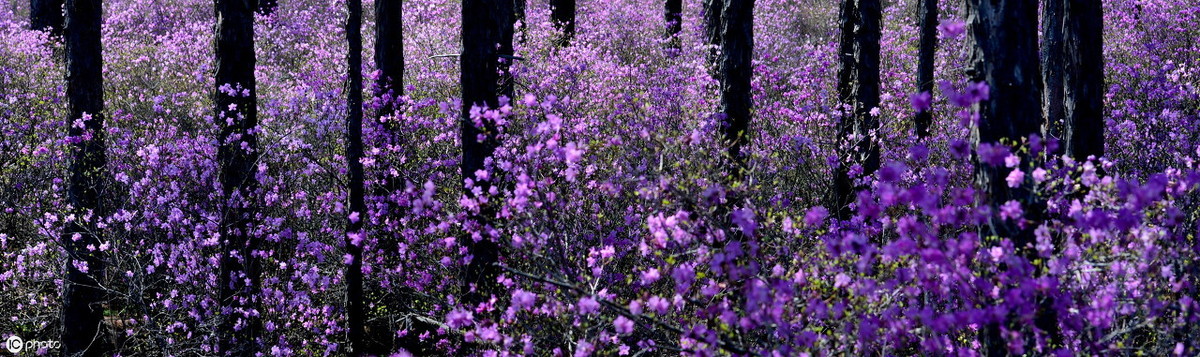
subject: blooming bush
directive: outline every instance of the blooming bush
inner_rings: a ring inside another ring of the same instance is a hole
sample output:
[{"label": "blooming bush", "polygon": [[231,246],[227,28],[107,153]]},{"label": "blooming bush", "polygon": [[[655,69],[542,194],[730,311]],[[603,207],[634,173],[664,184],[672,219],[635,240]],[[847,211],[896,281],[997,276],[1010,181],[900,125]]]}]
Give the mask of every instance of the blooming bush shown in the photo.
[{"label": "blooming bush", "polygon": [[[1200,80],[1196,20],[1200,6],[1178,0],[1105,1],[1107,156],[1082,162],[1054,156],[1055,139],[1034,136],[1015,142],[972,144],[969,138],[978,118],[970,106],[989,97],[989,87],[965,80],[966,44],[957,3],[943,2],[935,92],[914,94],[917,33],[913,1],[892,1],[885,8],[878,132],[884,164],[878,172],[856,178],[863,188],[844,220],[823,206],[844,139],[836,136],[837,7],[827,2],[760,0],[756,6],[754,104],[745,180],[730,185],[719,130],[717,82],[709,75],[699,2],[686,2],[680,54],[667,55],[661,33],[661,3],[624,0],[579,2],[577,35],[569,47],[558,48],[545,2],[532,1],[517,51],[516,94],[497,108],[477,108],[468,113],[475,125],[498,124],[500,145],[485,167],[464,183],[459,177],[458,63],[442,55],[458,51],[459,1],[405,1],[406,81],[405,95],[368,100],[368,115],[389,101],[399,108],[364,121],[368,212],[348,212],[343,135],[345,114],[344,5],[341,1],[283,1],[274,13],[256,19],[259,93],[259,189],[252,198],[224,198],[218,178],[218,124],[212,114],[212,9],[207,1],[107,1],[103,34],[109,183],[102,214],[71,218],[62,189],[69,167],[67,127],[84,118],[66,118],[60,44],[46,33],[27,30],[25,2],[2,0],[0,6],[0,182],[0,333],[42,340],[56,339],[64,251],[58,239],[64,222],[83,218],[99,222],[103,244],[90,248],[108,253],[106,320],[122,355],[215,355],[217,320],[225,315],[262,321],[261,350],[269,356],[339,354],[345,341],[343,238],[347,219],[365,221],[363,264],[372,336],[426,347],[413,353],[452,355],[633,355],[639,353],[705,355],[985,355],[980,336],[995,334],[1012,353],[1039,355],[1195,355],[1200,349],[1199,304]],[[217,285],[222,210],[230,200],[255,206],[254,237],[263,277],[254,311],[221,311]],[[478,304],[464,302],[463,268],[472,260],[466,245],[485,239],[501,246],[499,287]],[[994,212],[972,178],[975,163],[1003,170],[1008,186],[1031,185],[1039,203],[1003,201]],[[1036,233],[1032,247],[980,233],[993,215]],[[934,113],[932,136],[917,141],[910,118],[917,109]],[[1037,320],[1048,314],[1057,317],[1051,327]],[[492,206],[494,219],[478,220]]]}]

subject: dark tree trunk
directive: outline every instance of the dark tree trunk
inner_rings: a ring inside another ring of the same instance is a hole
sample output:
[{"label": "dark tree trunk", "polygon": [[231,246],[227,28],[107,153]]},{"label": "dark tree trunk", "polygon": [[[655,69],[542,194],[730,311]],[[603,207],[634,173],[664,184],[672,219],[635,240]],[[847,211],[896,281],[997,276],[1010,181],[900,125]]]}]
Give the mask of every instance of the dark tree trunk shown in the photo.
[{"label": "dark tree trunk", "polygon": [[[932,93],[934,81],[934,65],[937,43],[938,5],[936,0],[921,0],[919,12],[919,24],[920,32],[917,79],[917,93]],[[923,110],[915,115],[915,127],[917,136],[922,139],[929,136],[929,129],[932,123],[932,110]]]},{"label": "dark tree trunk", "polygon": [[1063,96],[1065,107],[1063,112],[1065,153],[1077,160],[1084,160],[1089,156],[1103,157],[1105,121],[1103,111],[1105,91],[1103,45],[1103,13],[1101,1],[1066,0],[1064,25],[1065,63]]},{"label": "dark tree trunk", "polygon": [[723,134],[732,164],[730,176],[736,179],[742,177],[744,169],[744,154],[742,150],[749,140],[748,133],[752,107],[751,80],[753,72],[752,62],[754,45],[753,30],[753,12],[754,0],[728,0],[721,20],[725,23],[722,35],[721,58],[721,111],[724,115]]},{"label": "dark tree trunk", "polygon": [[562,33],[560,41],[560,45],[564,46],[568,45],[573,38],[575,33],[576,21],[576,0],[551,0],[551,20]]},{"label": "dark tree trunk", "polygon": [[220,267],[219,286],[221,302],[224,316],[218,329],[221,354],[251,356],[258,352],[258,340],[261,322],[257,317],[244,312],[257,308],[259,272],[257,260],[251,253],[258,249],[258,239],[253,236],[254,219],[253,198],[258,187],[255,165],[258,160],[257,143],[257,97],[255,76],[254,21],[255,2],[250,0],[217,0],[215,9],[217,18],[215,92],[215,113],[221,129],[218,159],[221,166],[220,180],[225,197],[230,200],[222,218],[221,235],[224,239]]},{"label": "dark tree trunk", "polygon": [[665,30],[665,35],[667,42],[667,48],[671,50],[678,51],[681,45],[678,36],[682,29],[682,0],[665,0],[664,12]]},{"label": "dark tree trunk", "polygon": [[278,6],[278,0],[258,0],[258,12],[263,15],[268,16],[272,14]]},{"label": "dark tree trunk", "polygon": [[[1038,56],[1037,21],[1037,3],[1023,0],[969,0],[967,4],[974,71],[975,81],[985,81],[990,88],[989,99],[977,105],[980,118],[975,134],[977,143],[1019,142],[1038,132],[1043,121],[1040,106],[1042,97]],[[1032,192],[1033,187],[1029,179],[1015,188],[1009,188],[1005,179],[1011,170],[1003,165],[993,166],[976,160],[975,178],[993,212],[1000,212],[999,206],[1010,201],[1019,201],[1025,213],[1024,218],[1030,222],[1023,226],[992,213],[985,225],[980,227],[982,236],[997,236],[1011,239],[1019,251],[1026,252],[1029,259],[1036,258],[1036,250],[1032,249],[1035,238],[1033,231],[1043,219],[1046,203]],[[1057,318],[1051,299],[1041,295],[1034,326],[1051,335],[1051,345],[1057,345]],[[1007,355],[1006,343],[1000,336],[1000,324],[993,324],[984,328],[980,336],[988,355]],[[1034,158],[1026,151],[1015,151],[1022,159],[1022,170],[1029,173]],[[1026,328],[1011,325],[1010,328]]]},{"label": "dark tree trunk", "polygon": [[382,98],[386,98],[376,116],[392,115],[395,111],[396,99],[404,95],[404,76],[405,70],[403,24],[403,0],[376,0],[375,4],[376,28],[376,38],[374,58],[379,74],[376,84],[377,91],[376,96]]},{"label": "dark tree trunk", "polygon": [[879,148],[869,135],[879,127],[878,119],[871,113],[872,109],[878,108],[880,103],[879,75],[880,63],[881,7],[879,0],[851,0],[854,4],[843,4],[841,22],[843,29],[840,46],[844,50],[839,73],[839,91],[844,107],[849,107],[850,113],[841,117],[838,129],[842,137],[857,136],[850,153],[843,155],[835,174],[834,187],[835,195],[834,210],[839,218],[844,219],[850,216],[849,204],[853,202],[856,192],[849,168],[855,162],[863,167],[862,176],[872,175],[880,166]]},{"label": "dark tree trunk", "polygon": [[1064,25],[1063,21],[1065,0],[1046,0],[1043,2],[1042,25],[1043,39],[1041,44],[1042,76],[1044,85],[1043,106],[1043,113],[1046,119],[1042,131],[1044,136],[1061,139],[1063,135],[1064,105],[1063,101],[1064,89]]},{"label": "dark tree trunk", "polygon": [[[374,85],[376,98],[382,102],[374,117],[379,118],[396,114],[397,109],[397,101],[404,93],[404,79],[405,65],[403,39],[403,0],[376,0],[374,7],[376,25],[375,30],[375,48],[374,61],[379,72]],[[370,324],[366,332],[370,334],[362,349],[355,345],[355,350],[361,350],[370,355],[386,355],[395,351],[399,347],[413,353],[420,353],[424,351],[410,339],[397,339],[395,332],[401,326],[385,316],[364,317]],[[377,302],[384,305],[388,314],[411,312],[410,304],[403,300],[400,294],[380,294],[389,297]],[[380,189],[385,196],[403,189],[404,184],[400,178],[388,176]],[[387,250],[395,250],[399,243],[396,234],[383,234],[377,238],[381,248]],[[387,136],[392,144],[399,144],[397,121],[391,120],[384,125],[392,130]],[[389,200],[388,214],[393,218],[397,219],[403,215],[399,206],[392,205]],[[385,260],[390,264],[399,263],[392,256],[385,256]],[[361,157],[361,149],[357,154]],[[353,248],[360,251],[360,247]]]},{"label": "dark tree trunk", "polygon": [[721,39],[723,23],[721,17],[727,0],[705,0],[703,13],[705,37],[706,44],[710,46],[708,57],[709,72],[712,77],[719,80],[719,66],[718,50],[721,44]]},{"label": "dark tree trunk", "polygon": [[[839,49],[838,56],[839,60],[838,83],[838,94],[839,104],[845,107],[852,107],[853,103],[851,88],[855,66],[854,52],[855,44],[854,30],[858,20],[855,0],[842,0],[839,9]],[[844,108],[839,108],[839,112],[844,112]]]},{"label": "dark tree trunk", "polygon": [[366,234],[363,229],[367,216],[364,194],[363,152],[362,133],[362,37],[361,33],[362,11],[361,0],[347,0],[348,15],[345,26],[348,48],[347,61],[348,65],[346,137],[346,158],[348,163],[349,185],[349,213],[345,237],[345,247],[350,260],[346,265],[345,279],[347,286],[346,298],[347,320],[347,355],[362,355],[366,347],[364,335],[365,330],[362,261],[362,236]]},{"label": "dark tree trunk", "polygon": [[[510,54],[512,47],[514,0],[464,0],[462,8],[462,38],[463,48],[460,56],[462,105],[460,118],[462,157],[460,165],[462,179],[475,181],[475,172],[484,169],[485,159],[491,156],[497,146],[497,128],[494,122],[485,121],[483,129],[476,127],[470,113],[473,106],[499,108],[499,95],[511,96],[511,85],[498,72],[502,67],[497,60],[502,55]],[[487,236],[477,242],[468,236],[462,238],[472,259],[464,271],[464,302],[479,303],[498,291],[496,280],[500,270],[494,264],[498,262],[499,246]],[[479,226],[486,226],[489,222],[491,208],[486,205],[474,219]],[[475,183],[482,188],[482,192],[487,192],[490,183],[484,181]],[[467,197],[475,197],[469,188],[463,187]]]},{"label": "dark tree trunk", "polygon": [[62,35],[64,19],[63,10],[64,0],[30,0],[30,28],[34,30],[42,30],[49,29],[54,36]]},{"label": "dark tree trunk", "polygon": [[67,71],[67,97],[69,105],[68,124],[83,120],[83,126],[69,125],[68,136],[83,138],[72,145],[72,158],[66,198],[76,217],[91,216],[90,220],[79,218],[67,223],[61,239],[69,257],[65,263],[62,305],[62,350],[63,355],[104,356],[109,354],[112,348],[103,321],[103,304],[107,299],[105,291],[98,284],[106,268],[103,252],[86,250],[87,245],[99,246],[101,242],[96,221],[104,215],[101,199],[105,188],[106,159],[105,145],[101,31],[102,17],[102,2],[98,0],[67,0],[66,5],[65,48]]}]

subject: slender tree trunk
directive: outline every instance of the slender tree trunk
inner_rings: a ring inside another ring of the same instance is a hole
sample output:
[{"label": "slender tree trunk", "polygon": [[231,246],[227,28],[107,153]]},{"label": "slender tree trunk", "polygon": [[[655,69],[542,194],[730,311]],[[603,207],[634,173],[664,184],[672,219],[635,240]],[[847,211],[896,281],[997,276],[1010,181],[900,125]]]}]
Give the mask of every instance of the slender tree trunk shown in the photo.
[{"label": "slender tree trunk", "polygon": [[[1040,132],[1042,121],[1040,106],[1042,98],[1038,57],[1037,26],[1037,3],[1023,0],[969,0],[967,4],[975,80],[984,81],[990,88],[990,97],[977,105],[980,118],[975,134],[978,143],[1018,142]],[[1032,192],[1031,180],[1010,189],[1005,179],[1012,169],[1001,166],[992,166],[977,159],[975,178],[993,212],[1000,212],[1000,206],[1010,201],[1019,202],[1025,213],[1024,217],[1029,223],[1021,225],[993,214],[981,229],[981,236],[996,236],[1011,239],[1018,250],[1024,252],[1030,260],[1036,257],[1036,250],[1032,249],[1035,239],[1033,231],[1043,219],[1046,203]],[[1051,335],[1051,346],[1057,344],[1057,316],[1049,297],[1041,295],[1034,326]],[[1007,355],[1006,343],[1001,337],[999,324],[985,326],[980,336],[988,355]],[[1022,162],[1020,169],[1030,173],[1034,159],[1027,151],[1016,151]],[[1025,328],[1010,325],[1009,328]]]},{"label": "slender tree trunk", "polygon": [[258,7],[257,11],[264,16],[268,16],[274,13],[275,10],[278,6],[278,0],[258,0]]},{"label": "slender tree trunk", "polygon": [[667,48],[676,52],[680,49],[681,45],[678,36],[682,29],[682,0],[665,0],[664,11],[665,31],[665,35],[667,42]]},{"label": "slender tree trunk", "polygon": [[839,93],[844,109],[849,109],[850,113],[842,115],[839,124],[839,133],[844,137],[853,137],[850,155],[844,155],[835,172],[833,210],[839,218],[846,219],[851,215],[849,204],[854,201],[856,189],[848,171],[852,163],[861,164],[863,176],[871,175],[879,168],[880,162],[879,148],[869,135],[880,127],[877,117],[871,114],[872,110],[878,108],[880,103],[879,75],[881,24],[881,8],[879,0],[848,0],[842,5],[841,16],[842,34],[840,40],[840,46],[842,59],[839,71]]},{"label": "slender tree trunk", "polygon": [[704,20],[705,44],[711,46],[708,55],[709,73],[715,79],[720,80],[720,67],[718,55],[718,50],[721,45],[721,38],[723,25],[721,15],[725,7],[726,0],[705,0],[703,16]]},{"label": "slender tree trunk", "polygon": [[[472,107],[498,108],[500,92],[506,91],[503,77],[498,73],[501,67],[497,60],[506,50],[511,51],[512,30],[514,5],[513,0],[464,0],[462,8],[462,37],[463,49],[460,56],[462,105],[460,121],[462,153],[460,168],[463,181],[471,180],[486,193],[491,184],[486,181],[475,182],[476,172],[485,169],[485,159],[491,156],[497,146],[497,128],[494,122],[485,121],[482,128],[476,127],[471,116]],[[461,237],[472,258],[464,272],[464,302],[479,304],[498,291],[496,280],[500,270],[493,264],[498,263],[499,247],[491,238],[485,235],[482,240],[476,241],[470,237]],[[480,228],[489,224],[491,207],[485,205],[473,219]],[[465,196],[475,198],[471,188],[464,186]]]},{"label": "slender tree trunk", "polygon": [[560,41],[560,45],[567,46],[574,37],[576,25],[576,0],[551,0],[551,20],[562,33]]},{"label": "slender tree trunk", "polygon": [[254,197],[258,184],[255,174],[259,154],[257,150],[257,98],[255,74],[254,23],[255,2],[247,0],[216,0],[217,34],[216,38],[215,109],[218,125],[222,125],[218,158],[221,168],[220,179],[225,196],[229,201],[222,218],[221,235],[224,239],[220,267],[219,286],[223,317],[219,328],[219,347],[222,355],[253,356],[258,351],[261,323],[257,316],[247,311],[256,310],[259,287],[259,269],[257,260],[251,253],[258,249],[259,240],[253,236],[254,218]]},{"label": "slender tree trunk", "polygon": [[1063,139],[1064,113],[1064,86],[1064,25],[1063,21],[1065,0],[1045,0],[1043,4],[1042,25],[1043,40],[1041,44],[1042,76],[1044,85],[1043,106],[1043,113],[1046,119],[1042,130],[1044,137]]},{"label": "slender tree trunk", "polygon": [[[934,64],[937,44],[938,4],[937,0],[921,0],[919,11],[919,24],[920,32],[917,81],[917,93],[932,93],[934,81]],[[916,114],[914,122],[917,136],[922,139],[929,136],[929,130],[933,119],[931,110],[924,110]]]},{"label": "slender tree trunk", "polygon": [[403,0],[375,0],[376,36],[374,60],[379,71],[379,75],[376,84],[376,96],[384,99],[383,104],[376,115],[380,117],[393,114],[396,109],[396,99],[404,95],[404,77],[405,69],[403,25]]},{"label": "slender tree trunk", "polygon": [[365,328],[362,262],[362,242],[365,238],[364,222],[368,219],[364,197],[365,186],[362,160],[363,154],[362,131],[362,37],[361,33],[362,11],[361,0],[347,0],[348,15],[345,26],[348,48],[347,61],[348,65],[346,137],[346,158],[348,162],[349,186],[348,219],[345,237],[345,247],[349,256],[346,265],[345,279],[347,286],[346,298],[347,320],[347,345],[348,355],[362,355],[366,347],[364,335]]},{"label": "slender tree trunk", "polygon": [[754,0],[728,0],[722,19],[725,24],[722,35],[721,58],[721,111],[725,116],[723,126],[723,134],[732,163],[730,177],[741,178],[745,169],[743,147],[749,143],[748,131],[751,115],[752,100],[751,89],[751,80],[753,72],[752,62],[754,45],[753,30],[753,10]]},{"label": "slender tree trunk", "polygon": [[[397,110],[397,100],[404,95],[404,75],[405,69],[403,25],[403,0],[376,0],[374,5],[375,19],[375,46],[374,61],[379,72],[374,86],[375,90],[374,95],[381,103],[375,118],[395,115]],[[401,326],[391,319],[373,316],[365,319],[371,322],[369,326],[369,341],[365,341],[365,352],[370,355],[386,355],[394,351],[399,347],[413,353],[421,353],[421,349],[412,338],[398,339],[395,332]],[[382,294],[389,297],[379,302],[387,306],[387,314],[394,314],[411,312],[411,305],[402,293]],[[388,195],[403,189],[404,184],[400,178],[388,176],[380,189],[383,195]],[[396,234],[384,234],[378,237],[379,244],[385,251],[397,249],[399,242]],[[391,120],[384,125],[392,129],[387,135],[391,143],[399,145],[397,121]],[[402,216],[401,208],[389,202],[388,213],[391,217],[398,218]],[[399,263],[392,256],[385,257],[389,264]],[[417,326],[413,326],[412,330],[422,331]],[[401,346],[394,346],[398,342]]]},{"label": "slender tree trunk", "polygon": [[102,2],[98,0],[67,0],[66,5],[65,47],[67,71],[67,96],[69,107],[68,124],[82,121],[82,125],[69,125],[68,136],[81,139],[72,144],[72,158],[66,198],[77,218],[67,223],[61,240],[69,256],[65,265],[62,304],[62,350],[63,355],[102,356],[108,355],[112,349],[103,320],[103,306],[108,296],[98,284],[106,269],[104,252],[85,249],[88,245],[97,246],[101,244],[97,222],[105,213],[101,206],[105,183],[106,165],[102,63],[102,48],[100,32],[102,21]]},{"label": "slender tree trunk", "polygon": [[1105,94],[1103,44],[1103,15],[1102,2],[1087,0],[1066,0],[1064,25],[1065,63],[1063,96],[1065,107],[1063,112],[1064,124],[1065,153],[1077,160],[1086,160],[1088,156],[1103,157],[1105,121],[1103,117],[1104,98]]},{"label": "slender tree trunk", "polygon": [[64,19],[64,0],[30,0],[30,28],[34,30],[42,30],[49,29],[53,36],[57,36],[62,35]]}]

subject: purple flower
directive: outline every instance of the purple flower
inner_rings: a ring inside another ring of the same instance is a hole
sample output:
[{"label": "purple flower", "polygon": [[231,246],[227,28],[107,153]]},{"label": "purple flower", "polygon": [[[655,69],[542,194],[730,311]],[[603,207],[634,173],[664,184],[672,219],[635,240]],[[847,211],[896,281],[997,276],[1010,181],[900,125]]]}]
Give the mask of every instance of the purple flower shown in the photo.
[{"label": "purple flower", "polygon": [[825,207],[821,206],[815,206],[808,209],[805,215],[804,220],[805,224],[810,227],[815,227],[821,224],[828,217],[829,213]]},{"label": "purple flower", "polygon": [[732,222],[737,225],[746,236],[754,237],[754,233],[757,228],[757,224],[753,210],[746,208],[736,209],[732,214]]},{"label": "purple flower", "polygon": [[646,303],[647,307],[653,312],[660,315],[667,313],[669,309],[670,305],[669,301],[656,295],[649,298]]},{"label": "purple flower", "polygon": [[522,289],[516,289],[512,294],[512,306],[519,309],[525,309],[533,307],[536,302],[536,294],[526,291]]},{"label": "purple flower", "polygon": [[473,313],[467,310],[461,309],[454,309],[449,312],[446,317],[446,324],[450,327],[456,329],[466,327],[473,323]]},{"label": "purple flower", "polygon": [[592,296],[588,296],[580,299],[577,306],[580,313],[585,315],[589,315],[597,313],[601,307],[599,302]]},{"label": "purple flower", "polygon": [[932,94],[926,91],[924,92],[914,93],[909,96],[910,103],[915,111],[919,113],[927,111],[931,109],[932,103]]},{"label": "purple flower", "polygon": [[988,84],[985,82],[981,81],[969,84],[966,89],[964,95],[969,98],[972,103],[975,103],[990,99],[990,92]]},{"label": "purple flower", "polygon": [[634,329],[634,322],[622,315],[617,317],[613,322],[615,332],[622,335],[627,335],[632,333]]},{"label": "purple flower", "polygon": [[947,19],[941,21],[937,27],[943,38],[951,39],[955,39],[963,35],[966,31],[966,25],[963,21],[955,19]]},{"label": "purple flower", "polygon": [[847,274],[843,273],[838,273],[834,279],[834,287],[839,288],[847,286],[851,283],[851,278]]}]

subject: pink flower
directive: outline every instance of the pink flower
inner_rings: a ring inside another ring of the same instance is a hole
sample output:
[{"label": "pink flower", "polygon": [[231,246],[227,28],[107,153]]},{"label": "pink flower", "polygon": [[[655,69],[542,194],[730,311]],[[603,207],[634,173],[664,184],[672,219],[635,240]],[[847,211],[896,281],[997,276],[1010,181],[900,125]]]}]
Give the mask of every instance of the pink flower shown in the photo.
[{"label": "pink flower", "polygon": [[1025,173],[1019,169],[1015,169],[1006,177],[1006,181],[1009,187],[1013,188],[1017,187],[1024,181]]},{"label": "pink flower", "polygon": [[655,282],[660,279],[661,275],[657,268],[652,268],[648,270],[641,273],[641,283],[644,285],[649,285]]},{"label": "pink flower", "polygon": [[847,286],[851,283],[851,278],[844,273],[840,273],[835,276],[835,282],[834,287],[839,288]]},{"label": "pink flower", "polygon": [[1000,214],[1001,218],[1006,219],[1019,219],[1023,217],[1023,210],[1019,201],[1014,200],[1010,200],[1001,206],[1000,210]]}]

